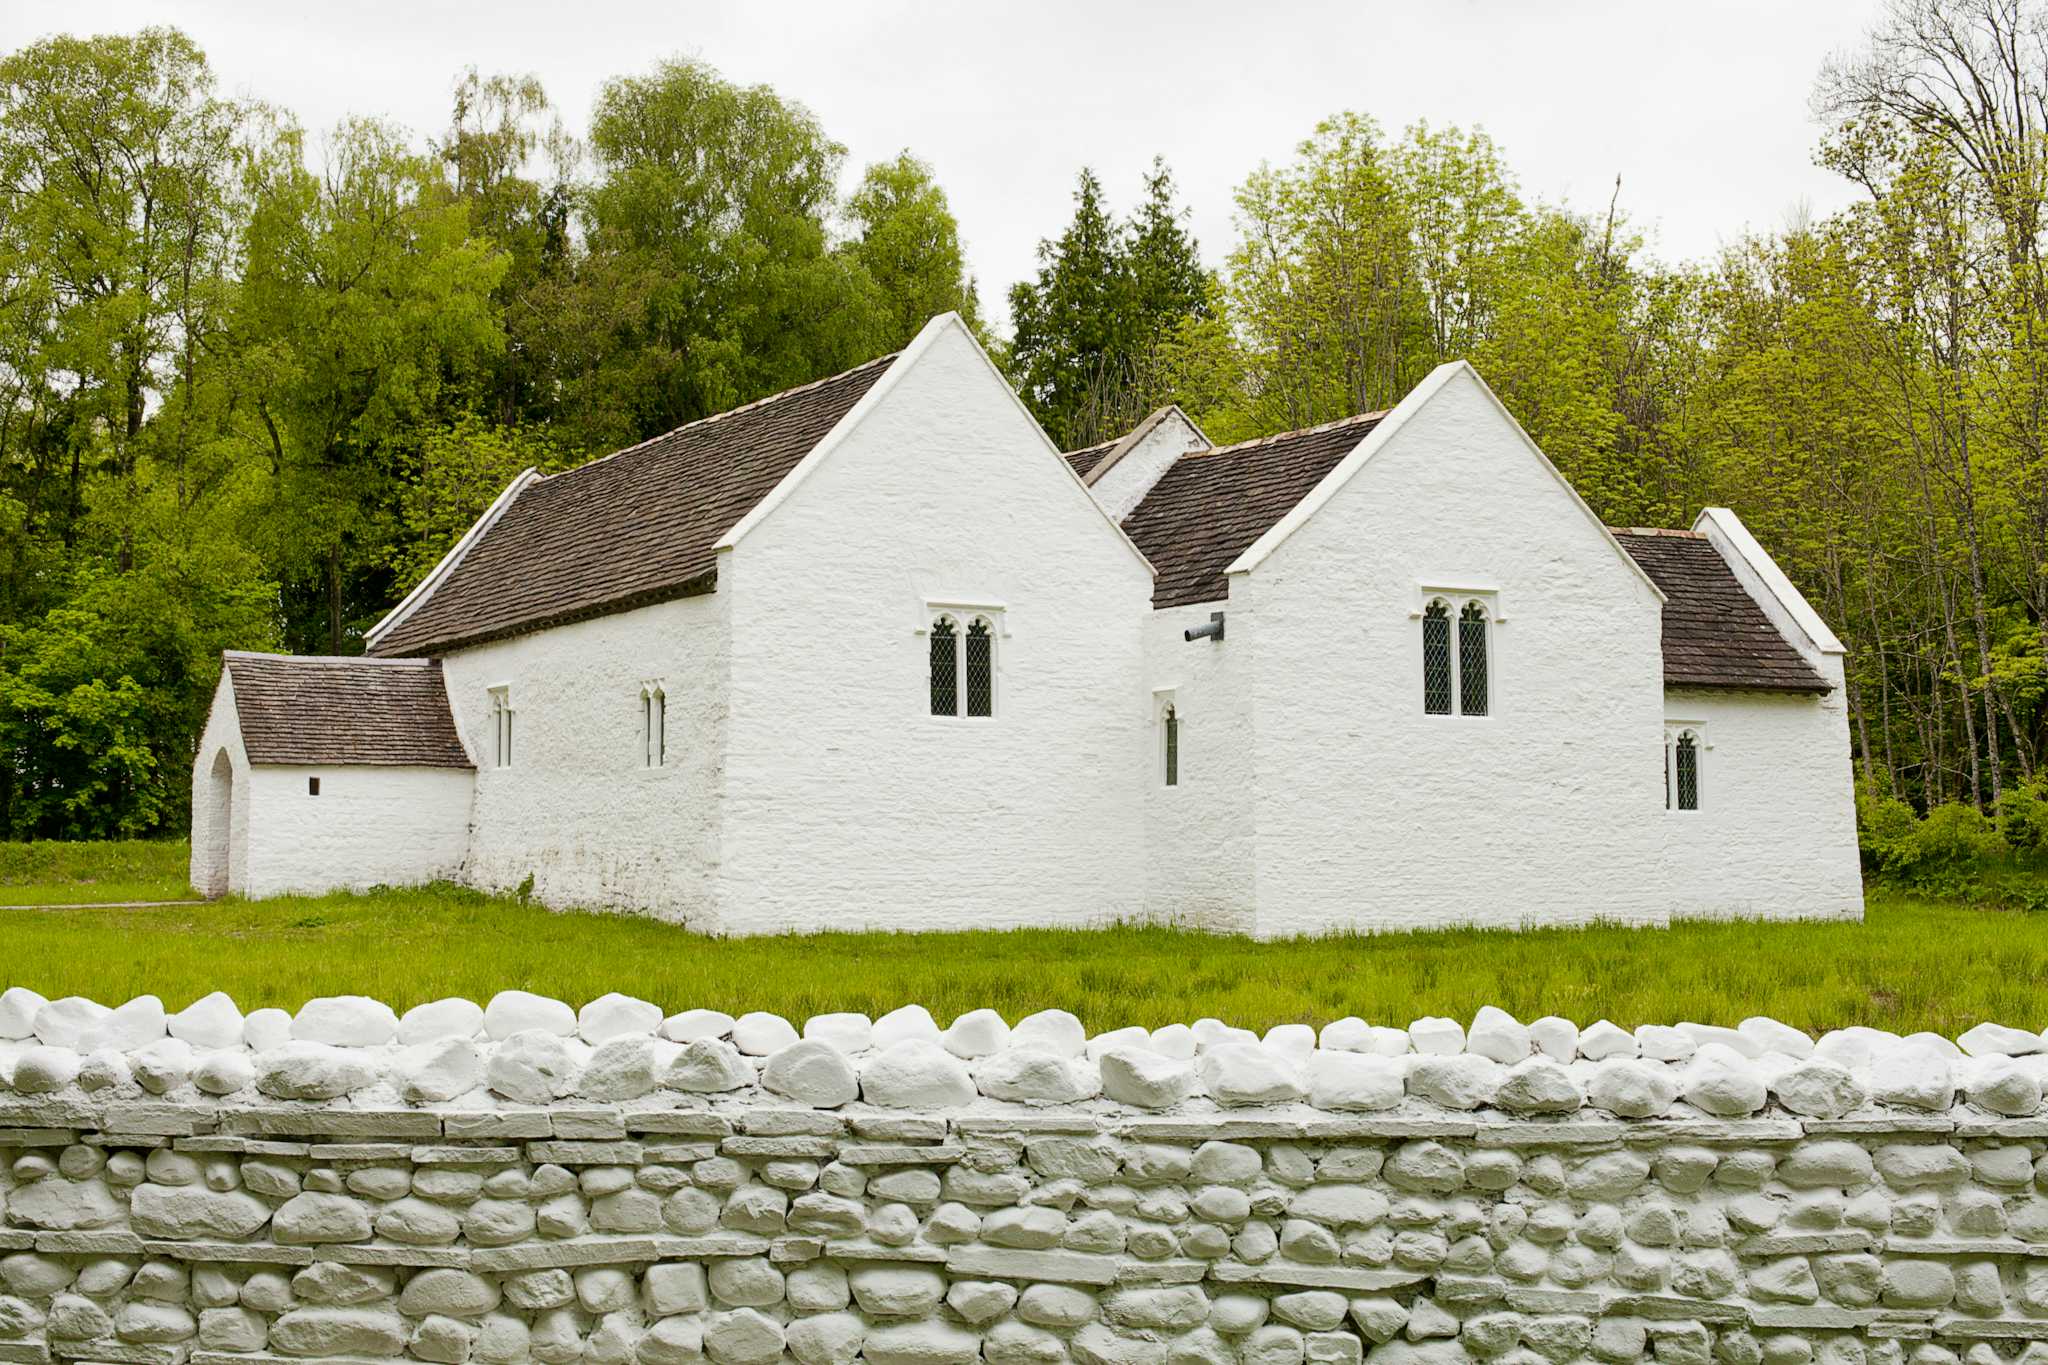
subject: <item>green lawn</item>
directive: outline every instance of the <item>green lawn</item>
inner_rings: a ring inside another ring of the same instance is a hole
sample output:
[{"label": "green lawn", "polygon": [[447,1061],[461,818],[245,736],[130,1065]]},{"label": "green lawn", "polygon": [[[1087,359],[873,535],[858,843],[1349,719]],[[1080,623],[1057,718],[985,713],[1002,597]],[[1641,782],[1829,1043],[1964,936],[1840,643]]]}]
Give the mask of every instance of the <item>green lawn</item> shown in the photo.
[{"label": "green lawn", "polygon": [[1954,1034],[1985,1018],[2037,1029],[2048,1023],[2048,917],[1876,892],[1865,924],[1685,924],[1667,931],[1608,928],[1524,933],[1463,931],[1264,943],[1160,928],[903,935],[827,934],[712,940],[638,917],[550,912],[509,900],[442,888],[126,910],[0,909],[0,983],[112,1001],[149,990],[175,1008],[212,989],[227,989],[244,1007],[295,1006],[314,995],[361,992],[403,1007],[453,993],[481,1000],[513,986],[581,1002],[615,988],[676,1008],[769,1009],[797,1019],[826,1010],[881,1012],[907,1002],[925,1003],[939,1018],[990,1005],[1013,1017],[1050,1005],[1072,1009],[1094,1030],[1214,1016],[1248,1027],[1352,1015],[1395,1024],[1436,1012],[1467,1019],[1480,1004],[1496,1003],[1527,1019],[1554,1012],[1577,1020],[1734,1022],[1761,1013],[1816,1031],[1853,1024]]},{"label": "green lawn", "polygon": [[187,883],[189,846],[185,841],[135,841],[92,843],[40,842],[28,843],[0,842],[0,906],[33,905],[194,898]]}]

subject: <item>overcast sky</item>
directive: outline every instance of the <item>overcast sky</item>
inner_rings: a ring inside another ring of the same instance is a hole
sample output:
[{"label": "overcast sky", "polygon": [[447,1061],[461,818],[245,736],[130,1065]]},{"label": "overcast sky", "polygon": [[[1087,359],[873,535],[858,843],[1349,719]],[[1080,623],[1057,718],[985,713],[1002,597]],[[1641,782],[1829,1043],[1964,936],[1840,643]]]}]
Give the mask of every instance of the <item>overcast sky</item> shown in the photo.
[{"label": "overcast sky", "polygon": [[451,81],[464,67],[536,73],[579,134],[600,83],[677,53],[703,58],[740,83],[764,82],[812,108],[849,153],[848,176],[907,147],[933,164],[958,217],[985,305],[1000,318],[1006,288],[1033,270],[1035,244],[1065,223],[1076,168],[1093,165],[1122,209],[1155,152],[1169,159],[1207,260],[1218,263],[1231,246],[1231,191],[1262,161],[1284,161],[1323,115],[1352,108],[1395,130],[1416,120],[1484,126],[1502,147],[1528,198],[1602,208],[1619,173],[1623,206],[1667,259],[1706,257],[1747,229],[1776,229],[1803,209],[1825,212],[1849,200],[1849,189],[1814,165],[1809,93],[1822,59],[1862,38],[1879,0],[1544,0],[1320,0],[1303,4],[1046,0],[1010,5],[731,0],[728,4],[509,0],[210,3],[205,0],[19,0],[0,8],[0,49],[55,32],[121,31],[159,22],[182,26],[207,50],[224,90],[284,104],[315,130],[349,113],[387,115],[426,136],[445,126]]}]

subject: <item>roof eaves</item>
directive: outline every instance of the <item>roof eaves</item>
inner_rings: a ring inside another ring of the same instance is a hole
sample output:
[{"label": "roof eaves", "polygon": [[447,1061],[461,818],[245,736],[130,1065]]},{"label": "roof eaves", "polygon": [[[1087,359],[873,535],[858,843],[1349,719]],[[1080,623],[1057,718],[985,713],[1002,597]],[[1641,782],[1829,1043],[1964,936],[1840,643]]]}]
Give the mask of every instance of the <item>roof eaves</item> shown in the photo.
[{"label": "roof eaves", "polygon": [[524,488],[541,477],[535,467],[528,467],[515,477],[471,527],[404,599],[366,632],[364,639],[366,649],[374,650],[381,639],[425,605],[436,589],[459,565],[472,546],[483,538]]}]

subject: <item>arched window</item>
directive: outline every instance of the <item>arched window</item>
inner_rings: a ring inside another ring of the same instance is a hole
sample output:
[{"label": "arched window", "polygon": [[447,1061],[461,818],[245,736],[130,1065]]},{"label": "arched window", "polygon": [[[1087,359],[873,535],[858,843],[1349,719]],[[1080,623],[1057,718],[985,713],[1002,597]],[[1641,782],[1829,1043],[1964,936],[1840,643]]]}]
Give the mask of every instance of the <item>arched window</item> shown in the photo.
[{"label": "arched window", "polygon": [[1453,706],[1452,665],[1449,608],[1441,598],[1428,603],[1423,618],[1423,654],[1425,714],[1451,714]]},{"label": "arched window", "polygon": [[951,618],[942,616],[934,621],[930,634],[929,663],[930,712],[935,716],[954,716],[958,714],[958,640],[955,625]]},{"label": "arched window", "polygon": [[509,697],[509,687],[503,686],[490,689],[493,720],[495,767],[510,768],[513,760],[513,726],[514,714]]},{"label": "arched window", "polygon": [[1169,704],[1165,709],[1162,716],[1163,738],[1164,786],[1178,786],[1179,744],[1179,723],[1176,708]]},{"label": "arched window", "polygon": [[967,632],[964,667],[965,681],[966,715],[970,717],[992,717],[993,681],[993,632],[988,618],[978,617],[971,622]]},{"label": "arched window", "polygon": [[1682,811],[1695,811],[1699,810],[1700,784],[1700,760],[1698,736],[1689,730],[1680,733],[1676,739],[1673,766],[1676,808]]},{"label": "arched window", "polygon": [[1460,713],[1469,716],[1487,715],[1489,702],[1487,617],[1484,607],[1477,601],[1470,601],[1462,609],[1459,619],[1459,676]]},{"label": "arched window", "polygon": [[643,687],[642,695],[643,709],[643,763],[645,767],[658,768],[665,765],[665,691],[659,683],[649,683]]}]

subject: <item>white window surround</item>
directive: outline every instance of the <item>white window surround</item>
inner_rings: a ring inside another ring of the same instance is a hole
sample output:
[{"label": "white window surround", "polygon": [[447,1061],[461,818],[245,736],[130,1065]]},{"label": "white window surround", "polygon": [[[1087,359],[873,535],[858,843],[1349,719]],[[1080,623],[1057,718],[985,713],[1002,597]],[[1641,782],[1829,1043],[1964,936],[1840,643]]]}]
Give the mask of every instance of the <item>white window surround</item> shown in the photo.
[{"label": "white window surround", "polygon": [[513,765],[515,732],[514,719],[516,713],[510,702],[510,683],[492,686],[487,689],[491,702],[493,750],[493,766],[502,769]]},{"label": "white window surround", "polygon": [[1503,604],[1503,595],[1495,584],[1468,581],[1427,579],[1417,580],[1415,592],[1408,615],[1412,621],[1421,619],[1430,602],[1440,598],[1460,609],[1467,600],[1478,600],[1486,610],[1490,623],[1497,626],[1505,623],[1507,618]]},{"label": "white window surround", "polygon": [[[1709,796],[1710,764],[1709,755],[1714,747],[1706,723],[1698,721],[1667,719],[1665,723],[1664,743],[1665,753],[1665,807],[1667,814],[1691,817],[1699,814],[1706,808]],[[1678,804],[1676,749],[1679,738],[1688,734],[1694,737],[1697,769],[1695,776],[1695,806],[1691,809],[1681,809]]]},{"label": "white window surround", "polygon": [[[1152,752],[1154,764],[1152,778],[1153,784],[1169,789],[1178,789],[1185,758],[1185,713],[1178,702],[1175,688],[1168,687],[1153,690],[1152,720],[1156,737]],[[1174,741],[1171,766],[1169,770],[1167,719],[1170,715],[1174,719],[1173,735]],[[1166,780],[1170,770],[1172,780]]]},{"label": "white window surround", "polygon": [[[1501,713],[1501,660],[1494,629],[1500,625],[1498,589],[1469,586],[1461,588],[1428,588],[1419,595],[1408,618],[1417,624],[1409,631],[1415,647],[1414,661],[1423,664],[1424,704],[1420,712],[1427,721],[1486,722]],[[1425,630],[1421,627],[1429,607],[1434,602],[1443,602],[1448,625],[1450,710],[1430,711],[1425,703],[1428,691]],[[1486,710],[1468,715],[1464,709],[1463,653],[1460,626],[1461,615],[1470,605],[1477,605],[1485,617],[1485,642]]]},{"label": "white window surround", "polygon": [[643,681],[640,691],[641,708],[640,729],[641,751],[641,768],[651,771],[658,771],[665,767],[666,729],[666,697],[664,683],[659,678]]},{"label": "white window surround", "polygon": [[996,639],[1010,639],[1006,606],[1002,603],[986,599],[930,597],[923,599],[913,632],[920,637],[928,636],[934,624],[940,617],[951,617],[961,629],[976,616],[987,617]]}]

